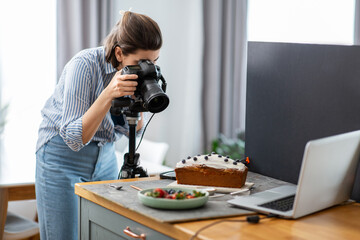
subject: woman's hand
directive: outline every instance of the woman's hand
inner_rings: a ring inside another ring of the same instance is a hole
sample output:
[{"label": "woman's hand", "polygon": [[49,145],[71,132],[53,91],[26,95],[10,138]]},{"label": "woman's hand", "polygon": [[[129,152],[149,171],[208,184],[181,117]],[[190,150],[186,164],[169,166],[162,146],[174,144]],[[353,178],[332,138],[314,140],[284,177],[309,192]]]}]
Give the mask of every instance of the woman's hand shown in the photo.
[{"label": "woman's hand", "polygon": [[84,115],[82,121],[82,139],[84,144],[91,140],[100,125],[101,122],[111,107],[111,103],[114,98],[122,97],[128,95],[133,96],[135,91],[138,84],[137,81],[131,81],[138,78],[138,76],[134,74],[125,75],[121,75],[121,71],[118,71],[113,78],[107,87],[103,91]]},{"label": "woman's hand", "polygon": [[118,71],[114,76],[109,84],[104,90],[111,99],[112,100],[115,98],[121,97],[129,95],[134,95],[134,93],[138,84],[137,81],[131,81],[138,78],[139,77],[135,74],[121,75],[121,71]]}]

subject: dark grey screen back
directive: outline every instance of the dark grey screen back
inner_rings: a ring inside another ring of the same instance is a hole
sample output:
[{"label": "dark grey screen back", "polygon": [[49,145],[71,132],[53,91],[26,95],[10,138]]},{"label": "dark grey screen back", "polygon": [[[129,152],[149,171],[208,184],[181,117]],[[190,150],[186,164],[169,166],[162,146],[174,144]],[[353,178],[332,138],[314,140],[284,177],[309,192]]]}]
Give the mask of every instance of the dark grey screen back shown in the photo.
[{"label": "dark grey screen back", "polygon": [[[246,116],[246,155],[252,159],[249,170],[297,184],[305,145],[310,140],[360,129],[360,46],[319,45],[311,44],[248,42],[248,49]],[[357,178],[353,193],[353,199],[360,200],[360,163],[357,170]]]}]

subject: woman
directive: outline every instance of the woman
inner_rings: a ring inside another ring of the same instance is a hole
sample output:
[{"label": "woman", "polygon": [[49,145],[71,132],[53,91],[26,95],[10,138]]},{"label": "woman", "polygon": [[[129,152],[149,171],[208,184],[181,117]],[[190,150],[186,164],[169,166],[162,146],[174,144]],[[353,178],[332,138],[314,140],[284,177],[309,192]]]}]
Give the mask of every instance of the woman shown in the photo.
[{"label": "woman", "polygon": [[[49,239],[77,239],[77,199],[74,193],[74,184],[78,182],[94,181],[116,179],[118,174],[118,170],[114,147],[114,142],[128,133],[128,126],[124,118],[111,116],[109,110],[113,99],[134,94],[138,82],[132,80],[137,79],[137,75],[121,75],[121,70],[124,66],[137,64],[139,60],[146,59],[155,63],[158,58],[162,42],[161,32],[156,22],[147,16],[127,11],[106,38],[102,47],[83,50],[73,57],[65,67],[53,94],[46,103],[42,111],[43,120],[39,129],[39,135],[36,150],[36,192],[37,204],[40,227],[40,235],[42,240]],[[138,133],[140,133],[144,124],[144,120],[140,119],[137,126]]]}]

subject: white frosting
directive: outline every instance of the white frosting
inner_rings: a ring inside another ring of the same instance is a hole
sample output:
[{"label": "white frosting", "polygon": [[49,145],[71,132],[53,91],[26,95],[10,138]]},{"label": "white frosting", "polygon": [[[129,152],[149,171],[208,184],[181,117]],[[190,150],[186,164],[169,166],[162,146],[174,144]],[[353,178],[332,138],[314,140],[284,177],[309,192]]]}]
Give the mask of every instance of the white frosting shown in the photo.
[{"label": "white frosting", "polygon": [[236,164],[233,163],[235,162],[233,159],[213,153],[211,154],[203,155],[191,157],[184,159],[176,164],[176,168],[181,168],[196,165],[206,165],[204,166],[220,169],[234,168],[239,170],[243,170],[246,166],[244,164],[240,162],[236,162]]}]

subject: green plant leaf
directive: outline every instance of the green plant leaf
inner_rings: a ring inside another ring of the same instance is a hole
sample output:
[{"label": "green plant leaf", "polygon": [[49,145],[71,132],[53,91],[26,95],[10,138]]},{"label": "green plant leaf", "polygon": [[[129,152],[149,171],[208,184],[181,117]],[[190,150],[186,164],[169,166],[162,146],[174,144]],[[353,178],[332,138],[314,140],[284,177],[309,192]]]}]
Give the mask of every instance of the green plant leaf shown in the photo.
[{"label": "green plant leaf", "polygon": [[229,156],[233,159],[240,159],[244,157],[245,149],[245,142],[242,138],[246,135],[242,132],[237,134],[238,138],[234,139],[227,138],[224,134],[220,134],[218,138],[213,140],[212,143],[212,151],[225,156]]}]

